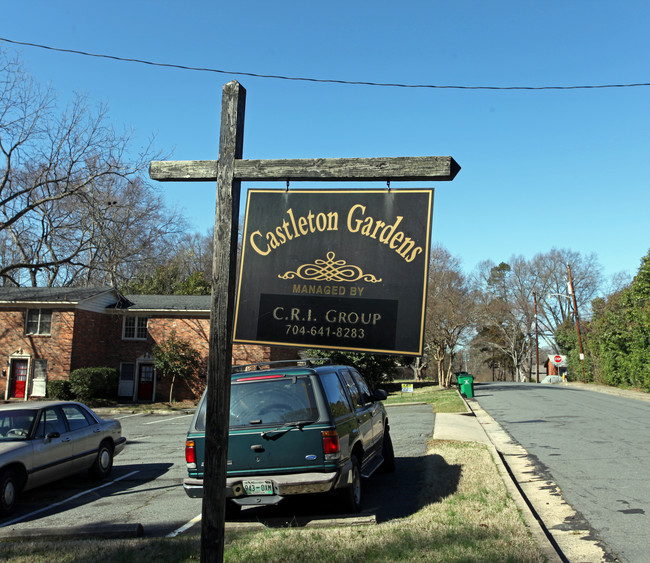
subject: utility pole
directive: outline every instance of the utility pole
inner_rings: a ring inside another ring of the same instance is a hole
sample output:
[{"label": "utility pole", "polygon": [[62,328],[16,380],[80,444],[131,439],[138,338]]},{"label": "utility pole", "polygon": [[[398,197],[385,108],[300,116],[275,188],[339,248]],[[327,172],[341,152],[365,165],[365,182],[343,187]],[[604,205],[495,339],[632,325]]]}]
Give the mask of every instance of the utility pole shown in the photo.
[{"label": "utility pole", "polygon": [[568,290],[570,295],[572,299],[575,317],[576,327],[578,339],[580,354],[580,359],[582,368],[583,378],[583,383],[586,383],[586,376],[584,364],[584,354],[581,335],[578,310],[577,305],[573,284],[571,273],[570,265],[567,264],[568,280]]},{"label": "utility pole", "polygon": [[539,383],[539,352],[538,331],[538,326],[537,305],[537,301],[536,292],[533,290],[534,304],[535,331],[536,347],[536,382]]}]

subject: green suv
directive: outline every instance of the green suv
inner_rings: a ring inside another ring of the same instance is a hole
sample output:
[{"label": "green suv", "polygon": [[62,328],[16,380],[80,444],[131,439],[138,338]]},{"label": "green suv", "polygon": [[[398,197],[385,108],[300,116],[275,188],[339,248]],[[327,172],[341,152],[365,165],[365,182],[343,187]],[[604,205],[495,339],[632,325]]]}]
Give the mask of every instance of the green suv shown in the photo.
[{"label": "green suv", "polygon": [[[244,506],[275,505],[287,496],[320,493],[337,495],[344,512],[358,512],[361,508],[361,478],[370,476],[378,469],[389,472],[394,471],[394,457],[387,414],[382,402],[387,396],[383,390],[371,392],[366,382],[354,367],[339,365],[313,365],[308,361],[305,367],[274,367],[253,371],[236,371],[232,374],[226,492],[228,516],[233,517]],[[189,497],[200,498],[203,492],[206,398],[204,394],[192,420],[186,443],[186,458],[189,476],[183,481],[184,488]]]}]

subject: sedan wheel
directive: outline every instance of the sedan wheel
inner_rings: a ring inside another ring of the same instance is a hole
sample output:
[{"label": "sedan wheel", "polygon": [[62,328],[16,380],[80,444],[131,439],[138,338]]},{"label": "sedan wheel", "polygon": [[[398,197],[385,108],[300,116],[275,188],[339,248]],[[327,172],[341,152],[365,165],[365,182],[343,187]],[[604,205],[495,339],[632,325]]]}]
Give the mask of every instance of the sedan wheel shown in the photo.
[{"label": "sedan wheel", "polygon": [[104,479],[111,473],[113,464],[113,448],[111,444],[107,442],[101,442],[98,453],[94,463],[90,470],[90,474],[97,479]]},{"label": "sedan wheel", "polygon": [[0,475],[0,514],[5,515],[10,513],[14,510],[17,500],[18,490],[15,473],[12,469],[5,469]]}]

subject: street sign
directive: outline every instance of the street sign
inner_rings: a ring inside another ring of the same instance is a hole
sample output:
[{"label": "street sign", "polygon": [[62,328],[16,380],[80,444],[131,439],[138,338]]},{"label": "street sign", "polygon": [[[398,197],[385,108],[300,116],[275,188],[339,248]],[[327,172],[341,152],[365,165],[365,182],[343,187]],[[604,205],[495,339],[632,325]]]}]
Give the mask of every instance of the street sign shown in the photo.
[{"label": "street sign", "polygon": [[562,363],[562,356],[558,355],[555,355],[554,358],[554,363],[559,365],[560,364]]}]

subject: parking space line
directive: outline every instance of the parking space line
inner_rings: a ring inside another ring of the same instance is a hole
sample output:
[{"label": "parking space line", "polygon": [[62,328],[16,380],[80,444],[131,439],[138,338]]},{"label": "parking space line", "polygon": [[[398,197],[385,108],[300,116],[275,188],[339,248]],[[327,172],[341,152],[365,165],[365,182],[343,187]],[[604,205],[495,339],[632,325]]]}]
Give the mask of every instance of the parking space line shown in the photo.
[{"label": "parking space line", "polygon": [[164,537],[172,538],[182,533],[193,526],[202,519],[202,515],[200,514],[188,522],[179,528],[168,534]]},{"label": "parking space line", "polygon": [[117,420],[120,420],[125,419],[130,417],[139,416],[143,416],[143,414],[141,413],[133,413],[135,414],[130,414],[118,417],[113,417]]},{"label": "parking space line", "polygon": [[146,425],[157,424],[163,422],[167,422],[179,419],[189,417],[194,415],[188,414],[190,415],[183,415],[171,418],[167,417],[161,420],[145,423],[143,424]]},{"label": "parking space line", "polygon": [[139,473],[139,471],[134,471],[130,473],[94,488],[80,493],[62,501],[50,505],[10,521],[4,523],[0,523],[0,528],[3,527],[20,522],[26,519],[71,501],[93,492]]}]

